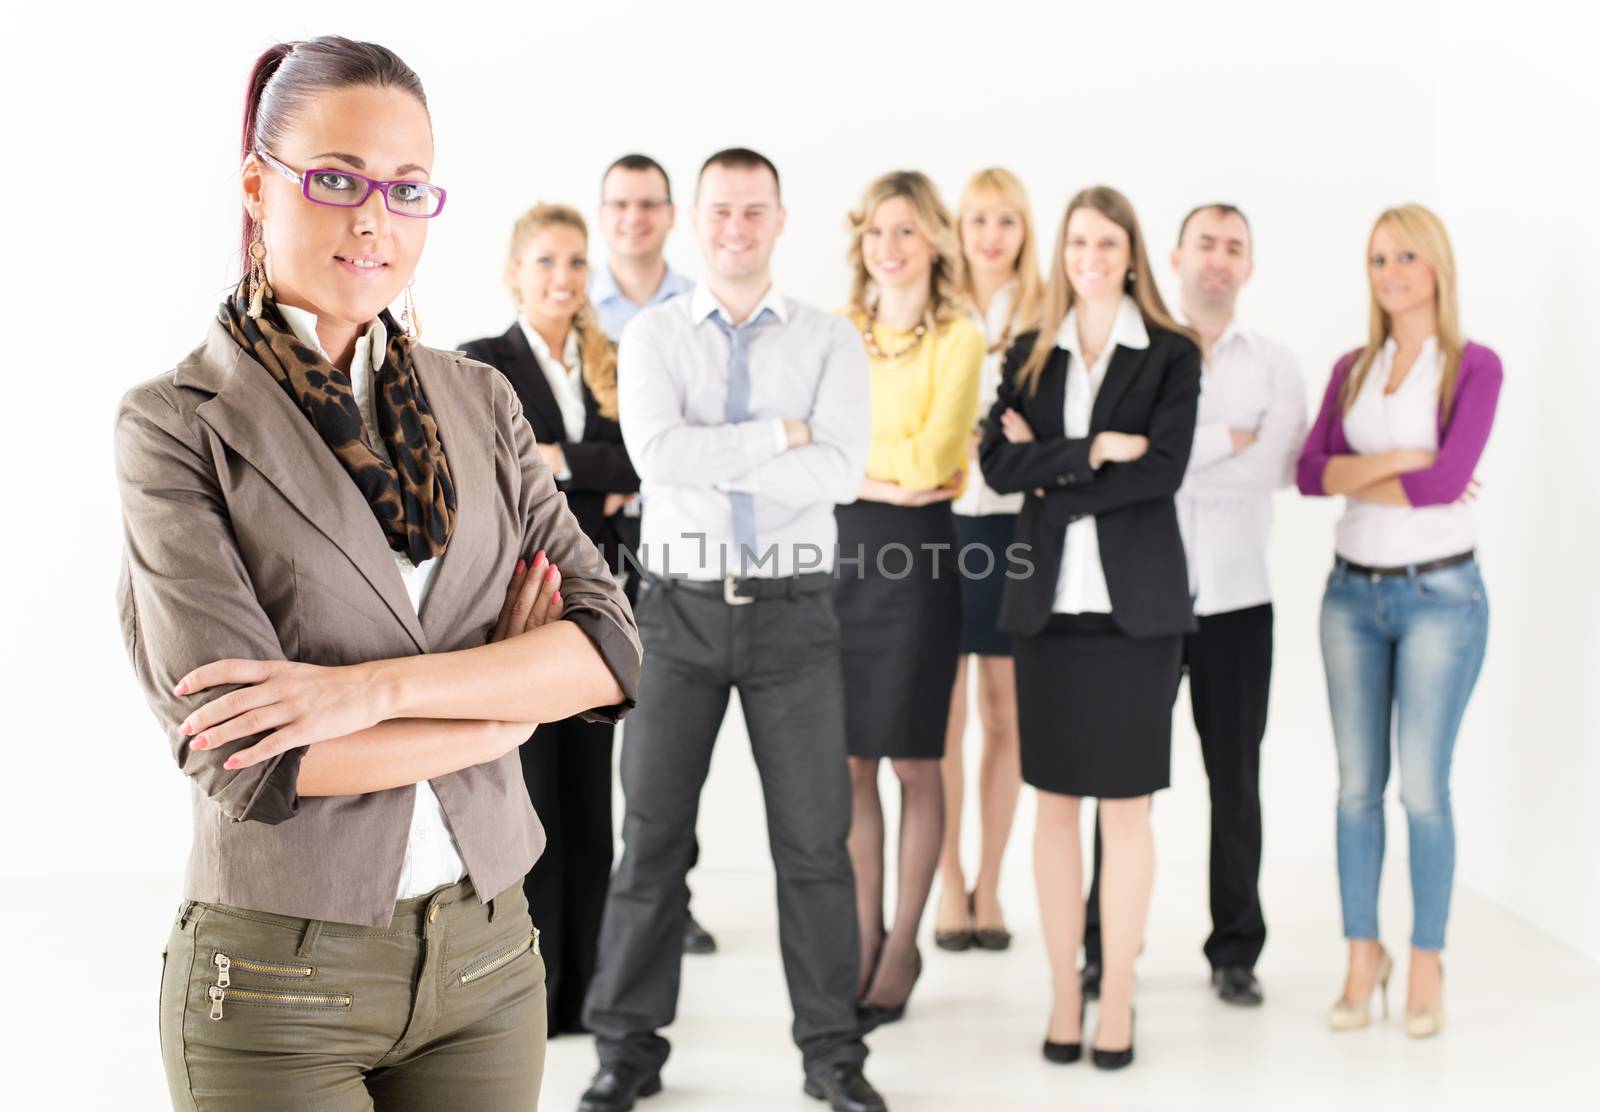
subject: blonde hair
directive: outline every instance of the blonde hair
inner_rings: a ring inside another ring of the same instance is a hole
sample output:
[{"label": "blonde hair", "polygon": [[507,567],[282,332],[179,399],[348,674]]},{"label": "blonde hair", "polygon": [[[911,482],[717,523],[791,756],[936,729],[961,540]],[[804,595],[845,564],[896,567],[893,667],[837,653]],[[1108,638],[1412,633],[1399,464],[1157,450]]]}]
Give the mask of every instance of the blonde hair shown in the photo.
[{"label": "blonde hair", "polygon": [[1167,310],[1154,279],[1143,236],[1133,207],[1123,194],[1109,186],[1094,186],[1081,191],[1071,198],[1061,220],[1040,315],[1038,335],[1028,358],[1019,372],[1019,383],[1031,393],[1036,390],[1040,376],[1054,346],[1054,338],[1076,300],[1066,271],[1064,253],[1070,220],[1079,209],[1087,208],[1098,213],[1122,228],[1129,240],[1131,285],[1128,289],[1147,324],[1188,337],[1198,345],[1198,339],[1192,330],[1177,323]]},{"label": "blonde hair", "polygon": [[[618,417],[616,349],[601,327],[585,288],[572,322],[579,341],[583,380],[595,398],[600,414],[612,421]],[[507,278],[514,300],[519,300],[516,289],[510,278],[535,235],[548,227],[568,227],[582,235],[587,245],[588,236],[586,224],[580,213],[572,207],[541,202],[523,214],[513,225],[507,264]]]},{"label": "blonde hair", "polygon": [[911,203],[918,229],[934,248],[935,257],[931,271],[929,296],[924,322],[933,328],[952,321],[962,311],[966,301],[964,291],[964,267],[958,236],[951,216],[930,179],[918,171],[894,171],[879,177],[867,187],[856,210],[848,216],[851,239],[848,257],[853,276],[849,305],[855,312],[869,319],[873,314],[868,294],[872,283],[865,265],[862,244],[865,233],[879,207],[891,198],[904,197]]},{"label": "blonde hair", "polygon": [[[956,218],[958,231],[965,213],[979,205],[985,198],[993,198],[1019,214],[1023,231],[1023,239],[1015,265],[1019,289],[1012,308],[1013,335],[1036,326],[1045,287],[1038,266],[1037,235],[1027,194],[1021,180],[1005,168],[993,167],[978,171],[967,183],[961,195]],[[967,299],[975,301],[971,269],[964,265],[962,287]]]},{"label": "blonde hair", "polygon": [[[1426,207],[1412,203],[1385,210],[1376,219],[1366,244],[1369,269],[1373,240],[1378,229],[1386,225],[1432,269],[1435,277],[1435,335],[1444,364],[1440,387],[1440,403],[1443,419],[1448,421],[1465,342],[1460,327],[1455,264],[1451,245],[1443,222]],[[1346,411],[1353,404],[1375,360],[1392,333],[1392,320],[1379,301],[1369,273],[1369,335],[1346,379],[1342,403]]]}]

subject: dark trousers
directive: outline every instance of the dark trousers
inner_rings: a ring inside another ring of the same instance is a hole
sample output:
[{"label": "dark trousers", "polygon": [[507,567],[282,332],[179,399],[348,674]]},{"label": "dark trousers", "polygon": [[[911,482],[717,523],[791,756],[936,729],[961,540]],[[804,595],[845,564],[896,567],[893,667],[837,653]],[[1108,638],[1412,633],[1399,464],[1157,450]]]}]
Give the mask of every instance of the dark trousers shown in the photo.
[{"label": "dark trousers", "polygon": [[[1259,787],[1260,749],[1266,726],[1273,646],[1273,610],[1271,604],[1200,617],[1198,631],[1186,637],[1184,662],[1189,674],[1191,705],[1209,781],[1212,810],[1210,849],[1210,901],[1213,929],[1203,948],[1213,969],[1229,966],[1253,968],[1264,946],[1266,931],[1258,887],[1262,847],[1262,825]],[[1100,964],[1099,893],[1100,831],[1096,823],[1093,879],[1086,907],[1085,960]]]},{"label": "dark trousers", "polygon": [[580,1032],[583,1000],[594,971],[597,943],[613,858],[612,785],[613,726],[574,718],[541,725],[519,751],[524,780],[547,837],[546,849],[525,878],[523,885],[532,919],[540,931],[545,964],[549,1030],[552,1034]]},{"label": "dark trousers", "polygon": [[776,873],[780,944],[794,1017],[793,1036],[808,1066],[865,1061],[855,1010],[858,946],[853,876],[846,845],[852,811],[845,751],[842,674],[829,576],[786,581],[789,593],[739,605],[659,578],[644,583],[636,613],[645,659],[637,705],[624,732],[620,772],[625,801],[622,859],[612,880],[601,931],[599,964],[584,1011],[602,1065],[625,1064],[653,1072],[666,1061],[671,1044],[655,1032],[673,1022],[678,998],[688,895],[685,879],[691,860],[699,798],[731,690],[738,689],[764,797],[769,841]]}]

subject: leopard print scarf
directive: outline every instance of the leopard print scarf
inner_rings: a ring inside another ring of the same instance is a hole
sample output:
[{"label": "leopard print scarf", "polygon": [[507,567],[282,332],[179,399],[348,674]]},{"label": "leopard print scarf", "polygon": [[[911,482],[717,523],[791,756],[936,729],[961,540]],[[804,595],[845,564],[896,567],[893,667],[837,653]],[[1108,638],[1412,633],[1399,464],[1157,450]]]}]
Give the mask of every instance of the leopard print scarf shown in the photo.
[{"label": "leopard print scarf", "polygon": [[373,396],[378,428],[395,466],[385,461],[373,448],[348,376],[296,336],[269,297],[259,318],[249,316],[247,283],[241,282],[231,298],[220,306],[218,317],[237,343],[273,376],[312,424],[366,498],[392,549],[407,555],[415,565],[443,554],[450,540],[457,509],[456,495],[438,428],[411,364],[411,341],[386,311],[382,316],[389,340]]}]

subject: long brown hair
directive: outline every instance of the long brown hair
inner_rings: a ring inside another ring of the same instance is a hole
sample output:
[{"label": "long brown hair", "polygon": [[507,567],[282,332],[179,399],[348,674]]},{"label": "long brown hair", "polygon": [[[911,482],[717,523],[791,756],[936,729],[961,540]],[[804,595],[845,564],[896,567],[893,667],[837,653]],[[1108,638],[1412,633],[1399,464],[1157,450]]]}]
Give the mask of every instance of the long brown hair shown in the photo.
[{"label": "long brown hair", "polygon": [[[967,183],[961,195],[956,216],[958,231],[964,214],[990,198],[1019,213],[1023,231],[1023,238],[1015,266],[1019,291],[1012,307],[1013,335],[1035,327],[1043,298],[1044,288],[1038,264],[1037,233],[1025,187],[1016,175],[1004,168],[992,167],[978,171]],[[975,302],[975,294],[970,267],[963,267],[962,290],[968,299]]]},{"label": "long brown hair", "polygon": [[[572,322],[579,341],[583,380],[594,396],[601,415],[614,421],[618,415],[616,350],[601,327],[585,288]],[[588,240],[586,223],[578,210],[568,206],[541,202],[522,215],[514,224],[507,263],[508,285],[511,272],[517,268],[533,237],[544,228],[559,226],[571,228]],[[517,297],[516,289],[512,286],[513,299]]]},{"label": "long brown hair", "polygon": [[1081,208],[1091,209],[1122,228],[1129,240],[1131,283],[1127,286],[1147,325],[1184,335],[1199,344],[1192,330],[1177,323],[1166,308],[1154,279],[1143,236],[1133,206],[1123,194],[1109,186],[1095,186],[1079,191],[1068,203],[1060,224],[1039,321],[1039,330],[1033,347],[1019,374],[1019,382],[1030,393],[1036,390],[1043,368],[1048,360],[1058,331],[1076,300],[1066,271],[1064,252],[1070,219]]},{"label": "long brown hair", "polygon": [[856,210],[849,215],[851,238],[848,259],[852,271],[851,308],[863,318],[872,316],[869,295],[871,280],[865,265],[862,244],[865,233],[879,207],[891,198],[904,197],[911,203],[918,229],[935,250],[924,322],[932,328],[944,325],[960,314],[966,303],[963,287],[963,260],[958,236],[951,215],[930,179],[919,171],[894,171],[877,178],[866,189]]},{"label": "long brown hair", "polygon": [[[1426,207],[1412,203],[1384,210],[1375,221],[1366,244],[1370,269],[1371,243],[1379,228],[1386,225],[1432,269],[1435,277],[1436,340],[1444,364],[1439,401],[1443,419],[1448,422],[1465,341],[1460,326],[1455,264],[1451,245],[1442,221]],[[1369,336],[1347,377],[1341,402],[1346,411],[1353,404],[1375,360],[1392,333],[1392,319],[1379,303],[1369,272]]]}]

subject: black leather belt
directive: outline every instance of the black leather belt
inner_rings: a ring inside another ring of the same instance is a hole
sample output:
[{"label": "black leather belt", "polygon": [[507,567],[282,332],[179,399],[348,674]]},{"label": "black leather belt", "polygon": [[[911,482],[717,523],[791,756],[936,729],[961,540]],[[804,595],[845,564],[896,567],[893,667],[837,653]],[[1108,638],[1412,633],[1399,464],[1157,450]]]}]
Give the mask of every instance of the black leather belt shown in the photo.
[{"label": "black leather belt", "polygon": [[651,584],[670,590],[682,590],[697,594],[720,596],[727,605],[745,605],[759,600],[816,593],[831,589],[833,582],[832,574],[818,572],[785,577],[738,577],[730,575],[717,580],[701,580],[653,575],[647,577]]},{"label": "black leather belt", "polygon": [[1336,556],[1336,569],[1371,578],[1382,578],[1418,575],[1447,568],[1471,561],[1476,557],[1474,550],[1417,564],[1392,567],[1371,567],[1355,563]]}]

